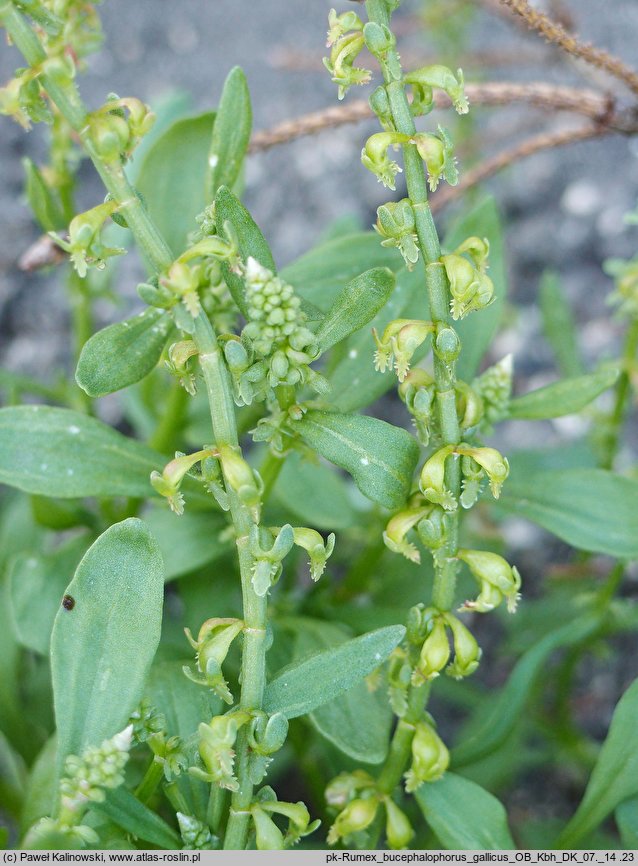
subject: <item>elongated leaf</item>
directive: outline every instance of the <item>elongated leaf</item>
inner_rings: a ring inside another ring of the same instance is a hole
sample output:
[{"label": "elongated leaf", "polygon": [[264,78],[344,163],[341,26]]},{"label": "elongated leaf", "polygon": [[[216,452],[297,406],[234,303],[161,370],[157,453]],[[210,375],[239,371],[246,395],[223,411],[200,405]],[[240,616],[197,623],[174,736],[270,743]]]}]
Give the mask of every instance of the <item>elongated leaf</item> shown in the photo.
[{"label": "elongated leaf", "polygon": [[54,735],[49,738],[36,758],[31,768],[28,779],[22,813],[20,821],[20,830],[22,835],[42,817],[51,816],[54,810],[56,790],[56,739]]},{"label": "elongated leaf", "polygon": [[106,791],[106,799],[102,802],[93,804],[93,808],[105,815],[120,827],[139,839],[153,844],[163,849],[173,849],[181,847],[181,841],[173,829],[161,818],[138,800],[130,791],[123,787]]},{"label": "elongated leaf", "polygon": [[34,494],[64,498],[91,496],[146,496],[151,492],[149,477],[152,470],[161,468],[164,459],[145,446],[121,434],[95,419],[71,410],[29,405],[0,409],[0,482]]},{"label": "elongated leaf", "polygon": [[26,769],[23,760],[12,747],[4,734],[0,730],[0,802],[5,810],[15,817],[20,815],[24,796],[27,777]]},{"label": "elongated leaf", "polygon": [[290,719],[309,713],[350,688],[382,664],[405,635],[405,627],[397,625],[378,630],[348,641],[333,649],[318,653],[306,659],[294,663],[280,671],[266,687],[264,699],[264,709],[269,713],[282,712]]},{"label": "elongated leaf", "polygon": [[363,494],[390,509],[401,506],[408,495],[413,473],[419,457],[419,448],[412,436],[404,430],[372,417],[349,414],[309,411],[302,420],[294,424],[294,428],[311,447],[328,460],[348,471]]},{"label": "elongated leaf", "polygon": [[602,553],[625,559],[638,558],[638,480],[621,477],[611,472],[597,469],[572,469],[513,476],[504,487],[502,499],[498,501],[497,507],[535,522],[576,548]]},{"label": "elongated leaf", "polygon": [[48,655],[52,627],[66,587],[70,583],[78,563],[92,540],[88,536],[82,536],[71,541],[51,554],[32,553],[19,555],[12,564],[9,577],[12,614],[16,627],[17,636],[22,645],[43,655]]},{"label": "elongated leaf", "polygon": [[622,802],[615,810],[615,820],[621,836],[622,843],[625,849],[634,850],[638,849],[638,796],[635,796]]},{"label": "elongated leaf", "polygon": [[401,260],[395,251],[382,247],[379,236],[374,232],[357,232],[321,243],[282,270],[281,277],[295,287],[296,292],[326,313],[344,286],[368,268],[387,267],[396,272],[401,269]]},{"label": "elongated leaf", "polygon": [[388,268],[374,268],[365,272],[347,284],[337,297],[317,330],[317,338],[323,352],[369,323],[383,307],[392,293],[396,283],[395,275]]},{"label": "elongated leaf", "polygon": [[292,453],[285,461],[273,491],[273,495],[279,504],[286,508],[306,525],[331,531],[346,528],[356,522],[357,514],[350,501],[345,480],[331,467],[319,462],[315,463],[302,459],[297,453]]},{"label": "elongated leaf", "polygon": [[[392,715],[384,688],[371,691],[365,681],[361,680],[344,693],[314,710],[309,716],[311,724],[327,739],[343,752],[357,761],[374,764],[379,763],[385,759],[388,749]],[[295,657],[300,658],[343,644],[349,637],[349,629],[325,621],[300,618],[285,620],[283,624],[296,632]],[[366,720],[363,726],[362,719]]]},{"label": "elongated leaf", "polygon": [[610,728],[587,786],[584,797],[575,814],[559,838],[558,847],[569,848],[603,821],[621,802],[638,794],[638,728],[635,723],[638,713],[638,679],[631,684],[618,703],[612,718]]},{"label": "elongated leaf", "polygon": [[178,517],[166,508],[158,507],[148,512],[144,518],[153,536],[157,539],[164,562],[166,582],[190,573],[203,566],[213,562],[232,550],[232,545],[228,540],[224,541],[219,537],[227,525],[219,515],[208,512],[204,513],[189,511]]},{"label": "elongated leaf", "polygon": [[206,177],[211,136],[215,115],[210,112],[194,117],[178,120],[163,134],[147,152],[141,164],[136,186],[143,196],[147,209],[160,232],[166,239],[175,255],[179,254],[185,249],[187,234],[198,226],[194,219],[206,207]]},{"label": "elongated leaf", "polygon": [[87,746],[96,745],[124,728],[131,713],[139,703],[160,636],[162,610],[164,569],[159,547],[142,521],[132,518],[114,525],[101,535],[84,556],[66,592],[74,601],[72,608],[60,607],[54,624],[51,642],[52,677],[58,738],[58,769],[68,754],[80,755]]},{"label": "elongated leaf", "polygon": [[[227,222],[231,224],[238,239],[241,256],[245,262],[250,255],[254,258],[264,267],[276,274],[276,267],[269,247],[261,231],[248,211],[240,201],[225,185],[217,190],[215,201],[215,209],[217,225],[221,227]],[[247,310],[242,279],[225,265],[223,267],[224,277],[233,298],[243,315],[247,315]]]},{"label": "elongated leaf", "polygon": [[241,67],[233,67],[225,81],[213,129],[209,159],[209,168],[210,174],[208,188],[210,197],[214,198],[217,189],[222,185],[232,188],[238,178],[249,144],[252,122],[252,112],[249,93],[245,75]]},{"label": "elongated leaf", "polygon": [[512,850],[516,848],[508,827],[506,811],[499,800],[479,785],[461,776],[449,772],[439,781],[422,785],[417,791],[415,796],[426,820],[433,830],[444,848],[450,850]]},{"label": "elongated leaf", "polygon": [[490,244],[489,265],[489,275],[494,282],[495,300],[488,308],[471,314],[454,325],[460,337],[463,349],[457,364],[457,375],[468,382],[476,375],[482,358],[490,345],[500,325],[507,291],[507,281],[504,261],[502,228],[498,209],[493,198],[489,196],[454,225],[446,237],[444,247],[451,252],[471,235],[487,238]]},{"label": "elongated leaf", "polygon": [[85,392],[93,397],[100,397],[120,390],[145,378],[154,368],[159,360],[173,326],[172,319],[166,311],[149,308],[134,318],[111,325],[93,335],[84,346],[80,355],[76,372],[76,381]]},{"label": "elongated leaf", "polygon": [[493,707],[488,719],[472,737],[459,745],[452,752],[452,766],[456,768],[475,762],[495,751],[502,744],[512,731],[522,712],[539,675],[544,669],[548,659],[559,648],[576,644],[584,640],[596,631],[600,625],[599,618],[591,615],[587,615],[550,633],[524,654],[516,664],[505,686],[492,702]]},{"label": "elongated leaf", "polygon": [[565,379],[513,399],[509,406],[509,417],[519,419],[544,419],[564,416],[578,412],[615,383],[619,374],[618,369],[604,369],[592,374]]},{"label": "elongated leaf", "polygon": [[44,231],[57,231],[66,226],[65,216],[59,203],[44,179],[40,171],[30,158],[24,157],[23,162],[26,179],[26,194],[29,205],[36,219]]},{"label": "elongated leaf", "polygon": [[545,334],[551,346],[557,361],[558,369],[566,376],[573,377],[580,376],[583,372],[583,366],[578,344],[576,326],[573,315],[561,286],[558,276],[553,272],[547,271],[542,276],[539,289],[539,298]]}]

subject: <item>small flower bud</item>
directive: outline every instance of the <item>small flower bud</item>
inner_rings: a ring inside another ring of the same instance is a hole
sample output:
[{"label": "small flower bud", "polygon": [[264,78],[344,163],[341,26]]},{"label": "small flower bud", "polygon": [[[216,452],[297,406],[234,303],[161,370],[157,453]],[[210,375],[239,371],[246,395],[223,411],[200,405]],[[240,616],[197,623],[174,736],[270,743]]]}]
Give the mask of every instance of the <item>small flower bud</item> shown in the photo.
[{"label": "small flower bud", "polygon": [[297,843],[301,837],[308,835],[313,832],[319,826],[320,821],[310,822],[310,816],[307,808],[303,802],[287,803],[276,799],[259,800],[259,807],[265,812],[279,814],[288,818],[289,822],[287,831],[284,840],[284,847],[288,848]]},{"label": "small flower bud", "polygon": [[255,804],[251,808],[251,814],[255,830],[256,838],[256,846],[258,850],[284,850],[284,836],[270,816],[259,806]]},{"label": "small flower bud", "polygon": [[198,291],[202,272],[201,268],[188,266],[178,260],[172,264],[167,272],[160,279],[160,285],[172,292],[174,296],[180,298],[189,314],[194,318],[198,316],[201,309]]},{"label": "small flower bud", "polygon": [[330,57],[323,59],[324,65],[331,75],[332,81],[338,85],[338,97],[341,101],[349,88],[354,85],[361,85],[367,83],[371,77],[371,73],[368,69],[354,67],[354,62],[365,44],[363,34],[359,32],[352,32],[344,35],[332,45]]},{"label": "small flower bud", "polygon": [[372,110],[377,116],[382,126],[386,131],[391,132],[396,131],[386,88],[383,86],[378,86],[372,93],[369,98],[369,104]]},{"label": "small flower bud", "polygon": [[431,631],[424,641],[420,654],[418,664],[412,675],[412,685],[418,686],[429,680],[436,678],[448,663],[450,655],[450,648],[447,635],[445,620],[438,615],[434,620]]},{"label": "small flower bud", "polygon": [[115,202],[109,201],[95,207],[84,213],[77,215],[71,222],[69,226],[69,238],[67,242],[54,233],[48,233],[61,248],[69,253],[73,264],[80,278],[86,276],[88,264],[103,268],[105,259],[112,256],[123,254],[126,250],[118,248],[107,248],[102,245],[100,235],[104,223],[118,206]]},{"label": "small flower bud", "polygon": [[373,134],[368,139],[361,153],[361,160],[363,165],[374,174],[383,185],[393,190],[395,189],[395,176],[402,170],[396,162],[389,159],[388,150],[391,146],[395,148],[410,141],[410,136],[398,133],[385,131]]},{"label": "small flower bud", "polygon": [[328,16],[329,28],[327,38],[326,47],[330,47],[350,31],[363,31],[363,23],[357,14],[353,11],[337,14],[336,9],[331,9]]},{"label": "small flower bud", "polygon": [[372,824],[379,808],[379,802],[377,798],[370,797],[366,799],[361,798],[353,800],[343,809],[329,830],[327,841],[329,845],[335,845],[339,839],[364,830]]},{"label": "small flower bud", "polygon": [[378,208],[377,213],[377,221],[374,227],[383,239],[381,245],[385,247],[395,247],[399,249],[408,270],[412,270],[418,259],[419,253],[418,238],[416,233],[414,213],[411,203],[408,198],[395,203],[391,202]]},{"label": "small flower bud", "polygon": [[507,416],[512,387],[513,370],[512,355],[507,355],[500,361],[483,372],[478,378],[473,381],[472,386],[482,397],[485,408],[485,415],[488,422],[493,425]]},{"label": "small flower bud", "polygon": [[462,318],[472,311],[483,309],[491,304],[494,299],[494,284],[486,274],[479,270],[465,257],[457,254],[451,254],[441,257],[450,285],[452,317],[456,320]]},{"label": "small flower bud", "polygon": [[377,348],[374,356],[375,368],[382,372],[394,361],[395,370],[399,381],[403,382],[408,373],[411,360],[418,347],[434,332],[435,327],[433,323],[429,321],[398,319],[390,323],[384,331],[383,335],[380,339],[375,329],[373,329],[373,334]]},{"label": "small flower bud", "polygon": [[293,528],[294,545],[304,549],[308,552],[310,559],[309,563],[312,581],[317,581],[324,572],[326,563],[334,549],[335,541],[335,533],[330,533],[326,541],[323,538],[316,530],[303,527]]},{"label": "small flower bud", "polygon": [[192,341],[187,340],[174,343],[169,347],[168,354],[168,360],[165,362],[168,369],[173,375],[177,376],[182,387],[193,397],[196,392],[196,383],[194,374],[189,368],[189,361],[194,357],[198,355],[198,350],[196,344]]},{"label": "small flower bud", "polygon": [[416,529],[420,539],[424,545],[433,551],[440,550],[445,544],[447,540],[447,535],[445,523],[445,511],[440,507],[437,506],[431,509],[427,517],[423,519],[417,524]]},{"label": "small flower bud", "polygon": [[433,349],[436,355],[447,365],[453,364],[459,356],[461,351],[461,344],[457,333],[453,328],[439,324],[436,339],[434,342]]},{"label": "small flower bud", "polygon": [[509,565],[503,557],[492,552],[462,549],[457,554],[458,558],[468,565],[473,575],[478,580],[481,592],[475,601],[466,601],[461,609],[467,609],[479,612],[487,612],[495,608],[503,599],[507,600],[508,611],[512,613],[516,610],[517,603],[520,597],[521,578],[517,569]]},{"label": "small flower bud", "polygon": [[162,309],[170,309],[175,303],[175,297],[171,291],[162,286],[156,286],[150,283],[139,283],[136,289],[138,295],[144,302],[150,306]]},{"label": "small flower bud", "polygon": [[416,727],[416,731],[412,743],[412,763],[410,769],[406,774],[406,791],[411,794],[418,789],[422,783],[436,781],[443,776],[449,764],[449,754],[448,750],[431,725],[426,722],[419,722]]},{"label": "small flower bud", "polygon": [[278,579],[282,570],[282,562],[294,544],[294,532],[291,525],[287,524],[279,529],[276,537],[270,548],[266,546],[273,536],[266,530],[255,525],[251,528],[250,545],[252,554],[254,558],[252,584],[257,595],[264,596]]},{"label": "small flower bud", "polygon": [[415,134],[412,139],[421,157],[425,162],[428,173],[428,179],[430,190],[435,192],[442,176],[452,187],[458,183],[458,172],[453,151],[452,141],[448,132],[443,127],[438,126],[438,136],[428,133]]},{"label": "small flower bud", "polygon": [[405,509],[394,515],[389,521],[383,534],[384,543],[392,552],[400,554],[410,561],[418,564],[420,560],[420,553],[416,546],[407,540],[407,533],[432,509],[426,506]]},{"label": "small flower bud", "polygon": [[373,22],[369,22],[364,25],[363,32],[366,46],[372,55],[379,59],[383,59],[387,52],[396,46],[396,39],[387,26]]},{"label": "small flower bud", "polygon": [[470,236],[453,252],[457,255],[468,254],[472,260],[476,269],[483,273],[487,270],[490,246],[488,238],[480,238],[476,236]]},{"label": "small flower bud", "polygon": [[193,466],[205,458],[216,455],[215,449],[205,449],[186,456],[180,452],[176,452],[176,457],[166,465],[162,473],[155,471],[151,473],[150,480],[153,487],[160,495],[166,497],[172,510],[179,515],[183,514],[184,508],[184,499],[179,489],[184,477]]},{"label": "small flower bud", "polygon": [[186,637],[191,645],[196,651],[197,668],[196,672],[185,666],[183,670],[187,677],[197,683],[205,685],[227,703],[232,704],[233,697],[222,674],[222,667],[232,643],[241,632],[244,626],[243,620],[230,618],[213,618],[204,622],[200,629],[197,640],[194,640],[189,629],[185,629]]},{"label": "small flower bud", "polygon": [[249,507],[255,516],[259,514],[263,485],[260,478],[251,468],[238,451],[230,446],[223,445],[218,449],[224,477],[227,485],[236,493],[241,502]]},{"label": "small flower bud", "polygon": [[325,794],[327,805],[341,809],[353,798],[357,792],[374,788],[374,780],[369,774],[361,770],[356,770],[350,773],[341,773],[330,782],[326,789]]},{"label": "small flower bud", "polygon": [[431,65],[412,72],[405,76],[406,83],[411,85],[416,89],[415,97],[420,110],[422,100],[428,107],[427,96],[429,90],[431,103],[431,88],[437,88],[446,92],[450,98],[456,111],[460,114],[466,114],[470,108],[464,90],[464,78],[462,70],[458,69],[455,76],[449,68],[441,65]]},{"label": "small flower bud", "polygon": [[216,784],[232,791],[236,791],[239,785],[233,774],[235,753],[233,749],[239,726],[249,720],[249,714],[240,712],[222,716],[214,716],[209,724],[201,723],[198,728],[198,750],[205,769],[194,767],[189,768],[189,773],[203,781]]},{"label": "small flower bud", "polygon": [[394,802],[391,797],[384,797],[384,804],[386,811],[386,838],[391,849],[395,850],[399,850],[407,847],[409,843],[414,836],[414,831],[409,820],[405,814]]},{"label": "small flower bud", "polygon": [[456,511],[457,504],[452,493],[445,486],[445,463],[448,457],[454,452],[455,446],[447,445],[435,452],[425,463],[420,473],[419,487],[425,498],[434,503],[440,505],[447,511]]},{"label": "small flower bud", "polygon": [[480,465],[486,473],[489,479],[491,492],[495,499],[499,498],[500,493],[502,486],[509,474],[509,464],[507,460],[500,452],[493,448],[485,447],[472,447],[465,444],[462,444],[456,447],[456,453],[470,457]]},{"label": "small flower bud", "polygon": [[210,850],[213,846],[213,837],[208,827],[196,818],[178,811],[176,815],[180,833],[183,842],[185,850]]},{"label": "small flower bud", "polygon": [[445,619],[452,632],[454,649],[454,660],[446,669],[446,674],[458,680],[471,675],[478,667],[481,656],[481,650],[476,640],[472,634],[460,620],[450,614],[446,614]]},{"label": "small flower bud", "polygon": [[388,685],[388,697],[393,713],[400,718],[404,717],[408,709],[408,694],[411,681],[412,670],[403,649],[396,648],[390,656],[387,675]]}]

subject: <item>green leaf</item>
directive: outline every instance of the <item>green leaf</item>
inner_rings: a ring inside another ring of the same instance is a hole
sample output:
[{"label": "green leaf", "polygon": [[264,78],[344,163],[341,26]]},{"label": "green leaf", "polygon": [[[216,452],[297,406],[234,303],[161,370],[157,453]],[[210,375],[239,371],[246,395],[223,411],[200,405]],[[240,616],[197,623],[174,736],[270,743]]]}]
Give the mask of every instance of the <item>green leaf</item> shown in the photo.
[{"label": "green leaf", "polygon": [[213,129],[208,163],[210,173],[208,188],[210,197],[214,199],[217,189],[222,185],[232,188],[239,176],[249,143],[252,123],[252,112],[249,93],[245,75],[242,69],[236,65],[230,72],[225,81]]},{"label": "green leaf", "polygon": [[[245,262],[250,255],[257,260],[262,266],[276,273],[276,268],[271,251],[261,231],[248,211],[240,201],[225,185],[217,190],[215,201],[215,212],[217,225],[223,228],[225,222],[230,222],[238,239],[240,255]],[[224,278],[234,300],[242,314],[247,315],[247,309],[244,294],[244,287],[242,279],[224,264],[223,268]]]},{"label": "green leaf", "polygon": [[293,286],[298,294],[325,312],[327,311],[345,285],[368,268],[387,267],[394,271],[400,270],[402,260],[395,251],[382,247],[377,232],[356,232],[319,244],[289,265],[281,271],[281,277]]},{"label": "green leaf", "polygon": [[423,784],[416,792],[416,800],[426,820],[446,850],[514,850],[516,846],[509,830],[505,808],[499,800],[479,785],[461,776],[448,772],[439,781]]},{"label": "green leaf", "polygon": [[25,191],[29,205],[39,225],[45,232],[56,231],[66,227],[67,221],[60,205],[50,188],[45,181],[40,171],[30,158],[26,157],[23,160],[23,166],[25,171],[26,187]]},{"label": "green leaf", "polygon": [[52,553],[42,553],[20,554],[13,562],[9,574],[9,586],[12,614],[16,627],[17,636],[22,645],[43,655],[48,655],[52,628],[64,591],[91,540],[85,535],[69,542]]},{"label": "green leaf", "polygon": [[5,736],[0,730],[0,800],[3,810],[16,817],[20,815],[25,789],[27,775],[24,763],[20,755],[16,753]]},{"label": "green leaf", "polygon": [[142,444],[126,437],[97,420],[72,410],[30,405],[0,408],[0,482],[34,494],[63,498],[91,496],[120,496],[147,497],[151,491],[149,479],[150,472],[161,467],[164,459]]},{"label": "green leaf", "polygon": [[102,534],[86,553],[66,591],[75,603],[71,610],[60,605],[55,621],[51,641],[51,666],[58,739],[58,770],[68,754],[80,755],[86,747],[97,745],[124,728],[130,715],[141,699],[145,683],[160,637],[162,611],[164,567],[158,546],[142,521],[131,518],[112,526]]},{"label": "green leaf", "polygon": [[300,661],[295,662],[280,671],[267,686],[264,697],[264,710],[269,713],[282,712],[289,719],[303,715],[312,711],[346,691],[382,664],[403,638],[405,631],[403,626],[395,625],[372,632],[348,641],[335,648],[318,653]]},{"label": "green leaf", "polygon": [[116,392],[145,378],[157,365],[173,327],[172,317],[165,311],[149,308],[136,317],[107,327],[94,334],[83,346],[76,371],[76,382],[89,396],[99,397]]},{"label": "green leaf", "polygon": [[353,414],[343,414],[311,410],[299,421],[294,423],[293,427],[310,447],[327,459],[350,473],[361,492],[370,499],[390,509],[397,508],[403,505],[408,494],[419,455],[419,447],[415,440],[407,431],[375,418]]},{"label": "green leaf", "polygon": [[[371,692],[365,681],[360,680],[343,694],[315,709],[309,716],[310,723],[328,740],[344,753],[356,761],[374,764],[381,763],[387,755],[392,719],[392,714],[384,687]],[[283,625],[296,631],[295,658],[303,658],[311,654],[342,645],[349,638],[349,629],[325,621],[302,618],[296,619],[285,619]]]},{"label": "green leaf", "polygon": [[157,539],[164,562],[166,582],[190,573],[203,566],[211,563],[228,553],[232,548],[231,542],[220,538],[221,533],[227,528],[226,522],[217,514],[209,512],[196,512],[187,510],[179,517],[164,507],[159,506],[145,514],[144,518],[153,536]]},{"label": "green leaf", "polygon": [[513,669],[505,686],[498,695],[491,699],[492,709],[487,719],[470,739],[463,742],[452,751],[452,766],[456,768],[478,761],[490,754],[500,747],[513,730],[521,715],[540,674],[544,671],[548,660],[557,649],[578,644],[596,632],[600,626],[599,617],[590,615],[584,615],[578,620],[570,623],[552,632],[539,641],[520,658]]},{"label": "green leaf", "polygon": [[357,514],[350,500],[345,481],[333,468],[319,462],[314,463],[304,459],[294,451],[285,460],[273,491],[274,499],[307,526],[333,531],[351,526],[356,522]]},{"label": "green leaf", "polygon": [[638,729],[636,722],[638,711],[638,678],[629,687],[616,706],[611,722],[609,731],[592,772],[585,794],[575,814],[559,838],[557,845],[562,848],[571,848],[585,835],[600,824],[621,802],[638,794]]},{"label": "green leaf", "polygon": [[181,848],[182,844],[177,834],[165,821],[143,804],[128,790],[122,786],[114,790],[106,791],[106,799],[102,802],[92,804],[92,808],[107,816],[113,822],[129,833],[138,838],[164,849],[172,849]]},{"label": "green leaf", "polygon": [[486,309],[468,316],[454,325],[460,337],[463,349],[457,364],[457,376],[466,381],[471,381],[476,374],[483,356],[491,344],[501,322],[507,290],[507,282],[504,259],[502,227],[498,209],[493,198],[489,196],[455,224],[446,236],[444,244],[446,250],[453,250],[470,236],[486,237],[490,243],[489,266],[489,275],[494,282],[495,294],[495,301]]},{"label": "green leaf", "polygon": [[504,487],[502,497],[495,506],[499,509],[531,520],[576,548],[605,554],[624,559],[638,558],[638,480],[625,478],[608,471],[597,469],[568,469],[521,475],[512,475]]},{"label": "green leaf", "polygon": [[[396,287],[388,301],[370,323],[370,328],[362,329],[336,348],[337,363],[327,374],[331,384],[334,407],[341,411],[349,412],[369,405],[385,393],[399,385],[394,371],[378,372],[374,367],[373,359],[375,347],[371,331],[373,327],[381,334],[389,322],[398,318],[410,318],[427,319],[429,315],[427,296],[424,291],[424,276],[422,267],[418,266],[410,273],[404,268],[398,271]],[[417,363],[427,352],[430,346],[429,337],[416,352],[412,363]]]},{"label": "green leaf", "polygon": [[206,207],[206,175],[208,168],[208,156],[215,115],[210,112],[201,115],[180,120],[172,124],[147,152],[141,164],[137,184],[151,217],[176,256],[185,250],[187,234],[197,228],[195,217]]},{"label": "green leaf", "polygon": [[33,763],[28,778],[23,808],[20,823],[20,832],[24,835],[29,828],[42,818],[53,814],[56,791],[56,739],[54,734],[47,741]]},{"label": "green leaf", "polygon": [[568,303],[556,272],[546,271],[542,276],[539,289],[539,300],[545,334],[555,356],[559,370],[564,376],[575,377],[580,376],[583,372],[583,366],[578,345],[577,330],[572,311]]},{"label": "green leaf", "polygon": [[562,380],[513,399],[509,406],[509,417],[516,419],[545,419],[566,416],[580,411],[616,382],[620,371],[616,369],[604,369],[595,373]]},{"label": "green leaf", "polygon": [[392,271],[386,268],[373,268],[363,273],[347,284],[337,297],[319,327],[316,334],[321,350],[325,351],[369,323],[384,306],[394,290],[396,279]]},{"label": "green leaf", "polygon": [[622,802],[615,810],[615,820],[620,834],[623,847],[628,850],[634,850],[638,849],[638,797],[635,796]]}]

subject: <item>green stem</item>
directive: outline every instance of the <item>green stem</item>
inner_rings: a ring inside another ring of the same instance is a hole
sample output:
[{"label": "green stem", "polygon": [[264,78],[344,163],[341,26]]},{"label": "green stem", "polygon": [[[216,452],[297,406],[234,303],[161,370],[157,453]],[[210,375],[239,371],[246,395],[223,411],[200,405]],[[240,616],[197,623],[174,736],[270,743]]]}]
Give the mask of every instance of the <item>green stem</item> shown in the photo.
[{"label": "green stem", "polygon": [[[146,211],[127,178],[120,162],[106,162],[97,151],[91,138],[87,111],[73,82],[61,85],[44,70],[40,77],[40,82],[67,121],[78,134],[99,175],[116,202],[151,269],[157,273],[167,270],[173,260],[172,252]],[[242,659],[242,683],[240,705],[242,709],[253,710],[261,708],[265,683],[266,624],[267,601],[256,595],[252,586],[252,556],[247,545],[253,517],[228,484],[231,515],[236,534],[243,597],[245,626]],[[202,314],[195,321],[195,337],[209,399],[213,432],[216,444],[238,448],[238,437],[230,378],[219,349],[215,333],[207,317]],[[252,798],[253,787],[248,772],[248,750],[247,735],[242,728],[237,741],[237,772],[240,788],[233,796],[225,843],[226,848],[245,848],[249,823],[248,808]],[[0,18],[14,43],[31,66],[37,67],[48,59],[37,36],[20,13],[8,2],[0,3]]]},{"label": "green stem", "polygon": [[[431,320],[438,326],[450,327],[449,303],[450,299],[448,284],[444,269],[439,260],[441,255],[439,238],[428,201],[426,171],[415,144],[408,143],[403,146],[404,167],[407,190],[415,215],[416,230],[425,265],[427,291]],[[399,782],[410,756],[415,723],[420,717],[426,705],[429,688],[410,689],[410,716],[399,722],[392,741],[389,755],[379,778],[379,783],[383,792],[390,793]],[[456,407],[454,369],[433,353],[437,411],[443,445],[456,444],[461,440],[460,427]],[[456,512],[446,516],[446,558],[439,564],[435,562],[435,572],[432,596],[432,604],[441,610],[449,610],[453,606],[456,581],[456,563],[454,558],[458,549],[458,516]],[[386,90],[396,131],[411,136],[417,133],[405,90],[398,52],[391,48],[382,64]],[[390,16],[386,0],[365,0],[369,20],[389,28]],[[447,461],[445,476],[446,487],[458,498],[460,493],[460,464],[457,456]]]},{"label": "green stem", "polygon": [[163,777],[163,768],[162,763],[154,759],[151,762],[142,780],[135,791],[135,796],[144,804],[148,803],[155,792],[159,784]]},{"label": "green stem", "polygon": [[615,402],[609,420],[603,444],[603,451],[602,468],[611,469],[618,450],[620,437],[628,402],[631,392],[631,369],[635,362],[638,351],[638,318],[630,324],[625,339],[622,358],[622,370],[615,387]]}]

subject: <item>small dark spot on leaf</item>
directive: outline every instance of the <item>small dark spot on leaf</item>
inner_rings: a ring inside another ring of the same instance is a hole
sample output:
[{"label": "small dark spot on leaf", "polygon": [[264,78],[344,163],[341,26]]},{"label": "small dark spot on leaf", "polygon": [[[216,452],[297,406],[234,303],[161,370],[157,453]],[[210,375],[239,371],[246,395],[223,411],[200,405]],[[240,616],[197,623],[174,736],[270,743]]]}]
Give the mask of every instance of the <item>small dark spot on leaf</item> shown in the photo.
[{"label": "small dark spot on leaf", "polygon": [[65,610],[70,611],[74,608],[75,604],[75,600],[72,596],[68,595],[64,595],[62,601],[62,605]]}]

